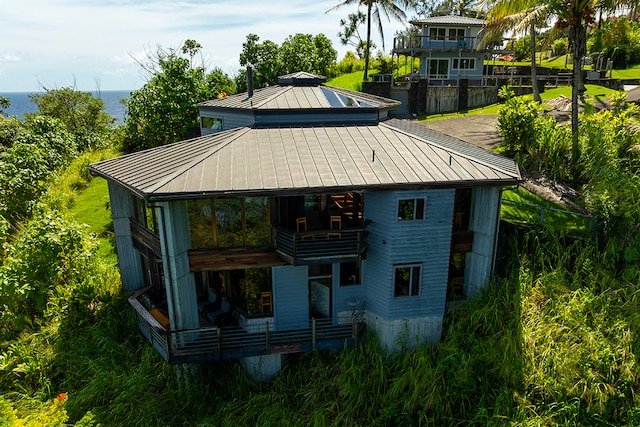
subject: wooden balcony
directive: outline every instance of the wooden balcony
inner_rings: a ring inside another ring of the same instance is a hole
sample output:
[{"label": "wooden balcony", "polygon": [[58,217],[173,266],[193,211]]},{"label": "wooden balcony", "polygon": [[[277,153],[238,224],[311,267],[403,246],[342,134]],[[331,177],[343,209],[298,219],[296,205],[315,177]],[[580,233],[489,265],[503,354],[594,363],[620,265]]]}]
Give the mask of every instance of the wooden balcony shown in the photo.
[{"label": "wooden balcony", "polygon": [[332,325],[330,320],[310,320],[307,328],[285,331],[271,331],[271,326],[267,321],[260,332],[251,333],[239,326],[225,327],[206,327],[184,330],[173,330],[162,325],[138,300],[149,288],[145,288],[129,298],[129,302],[136,312],[137,324],[141,332],[167,362],[174,364],[217,361],[226,359],[278,354],[302,353],[316,350],[337,349],[357,345],[365,330],[364,318],[365,312],[364,304],[353,311],[352,322],[348,324]]},{"label": "wooden balcony", "polygon": [[480,47],[481,37],[466,37],[458,39],[438,38],[427,36],[401,36],[394,38],[393,54],[402,55],[418,56],[423,52],[474,52],[478,51],[486,53],[501,54],[507,51],[502,48],[504,40],[499,40],[494,43],[490,43]]},{"label": "wooden balcony", "polygon": [[273,227],[273,240],[277,254],[293,265],[325,264],[339,262],[356,262],[365,256],[367,245],[366,238],[368,233],[365,228],[368,224],[366,221],[362,228],[353,228],[334,230],[314,230],[297,232],[283,227]]}]

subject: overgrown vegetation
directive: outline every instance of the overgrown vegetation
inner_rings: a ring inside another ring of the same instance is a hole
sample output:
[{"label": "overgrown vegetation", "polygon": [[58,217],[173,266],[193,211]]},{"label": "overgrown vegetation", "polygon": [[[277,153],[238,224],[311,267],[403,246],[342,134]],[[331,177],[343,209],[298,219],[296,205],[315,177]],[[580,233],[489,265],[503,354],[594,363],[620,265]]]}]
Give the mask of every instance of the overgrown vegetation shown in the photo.
[{"label": "overgrown vegetation", "polygon": [[[129,425],[515,425],[640,425],[640,339],[640,186],[638,156],[637,110],[620,102],[617,110],[597,113],[588,110],[581,116],[580,169],[578,175],[566,169],[571,154],[565,129],[542,115],[525,99],[511,97],[499,112],[508,154],[515,155],[527,170],[570,181],[581,190],[584,209],[594,214],[600,233],[595,237],[576,241],[560,233],[543,230],[513,235],[504,248],[505,257],[499,264],[500,277],[481,295],[448,314],[442,343],[384,357],[372,335],[363,346],[335,353],[319,352],[290,357],[287,367],[267,384],[254,383],[235,362],[202,366],[202,381],[196,392],[180,389],[174,367],[167,365],[136,329],[134,315],[121,291],[115,266],[105,183],[88,175],[88,164],[117,153],[79,144],[63,121],[42,115],[22,121],[0,118],[0,244],[0,426]],[[109,130],[115,148],[119,147],[118,130]]]}]

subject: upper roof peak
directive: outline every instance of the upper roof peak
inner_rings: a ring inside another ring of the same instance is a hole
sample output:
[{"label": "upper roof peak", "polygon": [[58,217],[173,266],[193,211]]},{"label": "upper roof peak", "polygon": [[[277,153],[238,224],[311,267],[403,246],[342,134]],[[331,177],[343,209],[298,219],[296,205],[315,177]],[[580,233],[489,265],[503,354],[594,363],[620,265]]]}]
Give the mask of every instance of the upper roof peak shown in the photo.
[{"label": "upper roof peak", "polygon": [[296,72],[284,75],[278,77],[278,84],[281,85],[306,86],[312,85],[312,86],[321,84],[326,82],[326,77],[321,75],[314,74],[306,72]]},{"label": "upper roof peak", "polygon": [[450,15],[448,16],[438,16],[430,17],[422,19],[414,20],[410,21],[411,24],[420,26],[437,25],[454,25],[477,26],[484,26],[486,21],[482,19],[473,18],[461,16],[456,16]]}]

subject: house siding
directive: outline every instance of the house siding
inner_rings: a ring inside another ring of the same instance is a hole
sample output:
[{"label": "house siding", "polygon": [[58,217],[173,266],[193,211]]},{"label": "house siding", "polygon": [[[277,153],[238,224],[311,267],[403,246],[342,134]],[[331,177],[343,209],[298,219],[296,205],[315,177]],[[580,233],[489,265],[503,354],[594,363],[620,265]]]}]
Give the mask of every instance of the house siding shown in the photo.
[{"label": "house siding", "polygon": [[143,267],[142,269],[141,255],[134,249],[130,225],[130,218],[135,217],[135,208],[132,194],[112,181],[108,181],[110,202],[116,246],[118,257],[118,261],[123,289],[128,291],[140,289],[144,286]]},{"label": "house siding", "polygon": [[282,266],[282,267],[272,267],[272,278],[274,302],[274,314],[276,330],[281,330],[300,329],[308,327],[309,321],[309,308],[308,291],[307,266]]},{"label": "house siding", "polygon": [[[389,192],[369,193],[365,196],[365,217],[372,220],[370,227],[367,278],[367,289],[368,309],[387,320],[418,318],[429,316],[442,317],[444,312],[451,238],[452,218],[455,189],[440,190],[396,191]],[[420,295],[407,297],[394,297],[393,270],[394,264],[419,263],[422,268]],[[396,217],[398,199],[425,198],[426,215],[423,220],[398,221]]]},{"label": "house siding", "polygon": [[194,276],[190,271],[188,253],[190,246],[189,234],[183,231],[189,229],[185,201],[176,201],[157,204],[160,232],[165,238],[160,240],[163,257],[163,264],[167,296],[170,324],[173,330],[196,328],[200,327],[198,315],[197,297]]},{"label": "house siding", "polygon": [[[210,110],[200,109],[200,117],[209,117],[222,119],[222,130],[228,130],[247,126],[251,126],[255,123],[254,116],[252,111],[230,111],[222,109]],[[207,135],[215,133],[220,131],[213,131],[210,129],[201,127],[201,135]]]}]

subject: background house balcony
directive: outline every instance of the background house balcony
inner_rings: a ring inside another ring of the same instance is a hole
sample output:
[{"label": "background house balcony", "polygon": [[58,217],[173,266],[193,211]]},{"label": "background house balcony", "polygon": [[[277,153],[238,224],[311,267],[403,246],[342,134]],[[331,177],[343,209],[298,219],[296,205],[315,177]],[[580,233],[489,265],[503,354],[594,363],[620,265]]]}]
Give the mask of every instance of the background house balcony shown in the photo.
[{"label": "background house balcony", "polygon": [[256,328],[255,324],[248,330],[240,326],[222,327],[211,326],[184,330],[172,330],[166,319],[160,314],[147,310],[139,300],[149,288],[145,288],[129,298],[129,302],[135,310],[138,327],[142,333],[166,361],[173,364],[199,362],[209,362],[227,359],[277,354],[303,353],[316,350],[337,349],[357,345],[365,330],[364,318],[365,314],[365,304],[353,309],[351,323],[333,325],[329,319],[318,320],[311,319],[307,328],[285,331],[270,331],[271,325],[267,320],[263,327]]},{"label": "background house balcony", "polygon": [[[465,37],[456,39],[438,38],[427,36],[402,36],[394,38],[393,54],[414,56],[424,52],[432,51],[449,52],[468,52],[477,51],[480,45],[481,37]],[[507,51],[503,47],[505,39],[489,43],[479,49],[480,52],[500,54]]]},{"label": "background house balcony", "polygon": [[273,227],[273,240],[277,254],[293,265],[324,264],[338,262],[355,262],[359,260],[365,255],[367,247],[366,238],[368,233],[365,229],[368,224],[366,221],[361,228],[348,228],[336,230],[314,230],[297,232],[284,227]]}]

